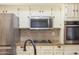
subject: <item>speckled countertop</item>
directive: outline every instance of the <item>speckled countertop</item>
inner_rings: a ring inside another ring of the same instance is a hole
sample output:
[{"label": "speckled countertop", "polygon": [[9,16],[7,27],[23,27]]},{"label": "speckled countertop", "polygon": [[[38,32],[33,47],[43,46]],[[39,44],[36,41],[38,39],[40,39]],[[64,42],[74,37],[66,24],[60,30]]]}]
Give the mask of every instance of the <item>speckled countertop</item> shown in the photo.
[{"label": "speckled countertop", "polygon": [[[54,46],[62,45],[64,44],[59,44],[47,43],[35,43],[36,46],[52,46],[56,45]],[[17,43],[16,46],[24,46],[19,43]],[[32,44],[27,44],[27,46],[32,46]]]}]

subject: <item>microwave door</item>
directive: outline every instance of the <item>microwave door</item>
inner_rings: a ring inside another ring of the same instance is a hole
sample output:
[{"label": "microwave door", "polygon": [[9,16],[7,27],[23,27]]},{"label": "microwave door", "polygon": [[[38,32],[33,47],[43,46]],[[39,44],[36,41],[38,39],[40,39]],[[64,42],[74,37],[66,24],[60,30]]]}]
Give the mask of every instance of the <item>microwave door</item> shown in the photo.
[{"label": "microwave door", "polygon": [[31,28],[47,28],[48,26],[48,20],[46,19],[31,19]]}]

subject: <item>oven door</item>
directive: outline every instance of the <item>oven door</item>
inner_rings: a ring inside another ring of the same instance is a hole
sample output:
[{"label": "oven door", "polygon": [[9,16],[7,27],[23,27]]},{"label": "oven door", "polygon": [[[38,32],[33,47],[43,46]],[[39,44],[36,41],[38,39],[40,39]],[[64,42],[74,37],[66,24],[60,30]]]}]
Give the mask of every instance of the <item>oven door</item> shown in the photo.
[{"label": "oven door", "polygon": [[66,26],[65,31],[65,43],[70,44],[79,44],[79,25],[73,25],[71,26]]}]

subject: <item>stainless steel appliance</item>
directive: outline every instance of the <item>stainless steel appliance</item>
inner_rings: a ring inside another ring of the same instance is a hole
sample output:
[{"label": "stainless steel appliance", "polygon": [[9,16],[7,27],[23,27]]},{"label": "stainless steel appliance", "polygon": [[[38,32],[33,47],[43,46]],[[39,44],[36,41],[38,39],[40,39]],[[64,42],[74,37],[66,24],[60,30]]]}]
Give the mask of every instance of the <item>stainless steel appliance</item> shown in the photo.
[{"label": "stainless steel appliance", "polygon": [[66,21],[65,24],[65,44],[79,44],[79,21]]},{"label": "stainless steel appliance", "polygon": [[0,52],[1,56],[2,54],[6,55],[4,54],[10,54],[11,55],[16,54],[16,42],[19,38],[18,24],[18,20],[16,16],[14,14],[0,13]]},{"label": "stainless steel appliance", "polygon": [[30,19],[30,29],[51,29],[53,24],[53,21],[51,17],[45,16],[31,16]]}]

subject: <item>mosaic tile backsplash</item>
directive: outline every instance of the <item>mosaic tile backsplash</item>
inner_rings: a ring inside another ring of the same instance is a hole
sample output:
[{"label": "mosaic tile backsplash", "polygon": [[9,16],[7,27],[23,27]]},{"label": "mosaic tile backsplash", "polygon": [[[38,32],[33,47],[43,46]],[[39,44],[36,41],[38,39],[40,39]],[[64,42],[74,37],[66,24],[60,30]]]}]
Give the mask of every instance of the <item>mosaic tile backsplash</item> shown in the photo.
[{"label": "mosaic tile backsplash", "polygon": [[59,43],[59,39],[60,35],[59,37],[60,33],[60,30],[59,29],[49,30],[24,30],[26,29],[20,31],[21,37],[21,43],[25,43],[23,42],[28,39],[39,40],[51,40],[53,44],[55,44]]}]

